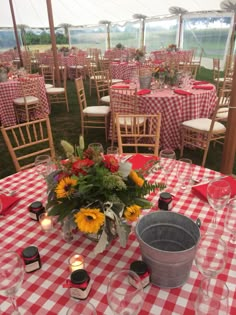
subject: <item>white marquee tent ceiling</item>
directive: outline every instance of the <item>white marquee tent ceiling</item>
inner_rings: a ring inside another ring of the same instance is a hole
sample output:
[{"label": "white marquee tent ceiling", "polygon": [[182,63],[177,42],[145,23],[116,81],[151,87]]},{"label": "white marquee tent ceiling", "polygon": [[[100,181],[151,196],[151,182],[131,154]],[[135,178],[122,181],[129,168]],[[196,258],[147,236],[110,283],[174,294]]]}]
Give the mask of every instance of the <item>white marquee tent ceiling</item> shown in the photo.
[{"label": "white marquee tent ceiling", "polygon": [[[220,4],[223,0],[167,0],[163,1],[159,0],[51,0],[54,18],[54,25],[57,26],[62,23],[67,23],[74,26],[83,25],[98,24],[100,20],[107,20],[113,22],[131,20],[134,14],[142,14],[151,17],[166,15],[170,14],[168,9],[171,7],[179,7],[183,8],[189,12],[220,10]],[[23,24],[32,27],[48,27],[48,21],[46,0],[12,0],[17,24]],[[12,27],[12,20],[10,11],[9,0],[0,0],[0,27]],[[236,0],[228,0],[233,2]]]}]

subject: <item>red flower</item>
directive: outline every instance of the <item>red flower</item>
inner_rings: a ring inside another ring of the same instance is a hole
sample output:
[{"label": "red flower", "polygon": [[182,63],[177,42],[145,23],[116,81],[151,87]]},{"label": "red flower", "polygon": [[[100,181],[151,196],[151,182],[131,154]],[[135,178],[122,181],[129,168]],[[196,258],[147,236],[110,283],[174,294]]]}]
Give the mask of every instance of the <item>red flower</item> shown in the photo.
[{"label": "red flower", "polygon": [[119,168],[119,163],[115,156],[111,155],[105,155],[104,158],[104,166],[107,168],[113,173],[117,172]]},{"label": "red flower", "polygon": [[82,174],[82,175],[86,175],[87,173],[86,169],[92,166],[93,164],[94,166],[94,161],[93,161],[89,159],[84,159],[82,160],[78,160],[72,164],[72,171],[73,171],[75,175]]}]

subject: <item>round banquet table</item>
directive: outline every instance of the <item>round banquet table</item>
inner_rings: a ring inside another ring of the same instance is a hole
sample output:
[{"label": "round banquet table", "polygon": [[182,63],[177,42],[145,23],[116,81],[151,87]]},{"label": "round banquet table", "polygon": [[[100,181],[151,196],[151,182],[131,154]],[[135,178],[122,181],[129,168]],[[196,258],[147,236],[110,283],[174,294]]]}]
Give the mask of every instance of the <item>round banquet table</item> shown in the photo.
[{"label": "round banquet table", "polygon": [[137,72],[139,68],[139,63],[137,62],[111,62],[110,66],[111,76],[114,79],[130,80]]},{"label": "round banquet table", "polygon": [[[45,182],[37,178],[36,172],[33,168],[15,174],[0,180],[1,189],[15,190],[20,200],[15,206],[6,212],[5,216],[0,217],[0,235],[1,241],[0,250],[11,250],[19,252],[24,248],[31,245],[37,246],[41,257],[42,268],[33,272],[25,274],[23,283],[17,294],[17,303],[35,315],[65,315],[68,308],[74,301],[69,294],[69,289],[62,287],[69,275],[68,258],[74,253],[79,253],[85,257],[85,268],[91,277],[92,285],[87,301],[94,305],[98,315],[113,315],[107,303],[106,290],[109,278],[112,272],[121,269],[127,269],[132,261],[141,259],[141,253],[134,231],[130,235],[126,248],[120,248],[118,239],[114,241],[103,253],[95,257],[93,253],[94,243],[83,236],[71,243],[65,243],[57,229],[52,232],[45,233],[41,230],[38,222],[31,219],[28,212],[28,207],[33,201],[42,199],[46,191]],[[164,289],[150,284],[144,290],[144,304],[139,315],[181,315],[185,314],[194,315],[193,304],[202,276],[193,262],[188,280],[182,287],[171,289]],[[173,206],[172,210],[185,215],[195,220],[199,217],[202,221],[201,234],[205,233],[208,223],[212,221],[213,211],[207,202],[198,198],[191,190],[181,190],[177,184],[176,172],[174,168],[168,179],[169,189],[174,192]],[[218,277],[227,283],[229,290],[229,314],[236,314],[235,294],[236,272],[236,266],[235,247],[228,242],[230,234],[224,229],[222,237],[228,244],[228,255],[226,267]],[[199,166],[193,166],[193,177],[202,180],[211,179],[220,175],[216,172]],[[160,170],[155,173],[151,173],[146,177],[150,182],[163,181],[164,175]],[[153,209],[142,211],[142,215],[155,210],[158,199],[158,192],[150,194],[148,198],[154,205]],[[0,296],[0,313],[4,314],[9,308],[9,303],[4,296]],[[223,210],[218,213],[219,225],[223,226],[224,214]]]},{"label": "round banquet table", "polygon": [[[206,84],[203,86],[208,86],[212,88],[212,90],[190,89],[191,95],[180,95],[176,94],[170,89],[157,90],[148,94],[138,96],[139,111],[140,113],[151,114],[161,113],[161,121],[160,144],[160,148],[169,148],[176,149],[180,147],[181,135],[180,128],[183,121],[192,119],[209,117],[213,112],[217,102],[217,95],[215,86],[211,84]],[[112,119],[113,115],[111,115],[111,120],[109,134],[109,138],[111,138],[112,132]]]},{"label": "round banquet table", "polygon": [[[14,111],[13,100],[21,95],[20,92],[20,82],[17,80],[8,80],[8,81],[0,83],[0,120],[2,125],[5,126],[9,126],[14,125],[17,123],[16,116]],[[43,77],[39,77],[39,91],[39,96],[41,101],[41,105],[43,109],[43,116],[47,115],[50,113],[50,109],[47,98],[45,86],[45,82]],[[40,111],[36,111],[35,114],[35,119],[41,118],[42,116],[42,112]]]}]

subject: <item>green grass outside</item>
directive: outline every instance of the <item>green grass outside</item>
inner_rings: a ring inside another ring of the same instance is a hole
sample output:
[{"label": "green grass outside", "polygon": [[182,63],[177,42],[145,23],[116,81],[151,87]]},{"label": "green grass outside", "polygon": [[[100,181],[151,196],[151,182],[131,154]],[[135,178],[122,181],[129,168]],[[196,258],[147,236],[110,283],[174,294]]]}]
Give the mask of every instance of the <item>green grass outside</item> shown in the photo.
[{"label": "green grass outside", "polygon": [[[79,144],[80,128],[80,113],[75,87],[74,81],[68,81],[68,93],[70,110],[68,114],[65,106],[61,104],[52,106],[50,117],[55,148],[57,156],[62,158],[64,153],[60,144],[61,139],[65,139],[73,144]],[[0,179],[16,172],[15,171],[12,161],[9,155],[1,134],[0,135]],[[206,167],[219,171],[221,163],[222,151],[223,147],[218,144],[215,147],[211,146],[207,158]],[[106,143],[103,130],[95,129],[94,130],[90,129],[85,135],[85,144],[87,145],[92,142],[101,142],[104,146],[105,150],[110,144],[110,142]],[[194,164],[201,164],[202,156],[202,151],[196,150],[185,149],[184,156],[192,159]],[[87,100],[88,105],[96,104],[97,99],[95,89],[90,98],[88,88],[88,82],[85,80],[85,84]],[[202,68],[197,79],[212,81],[212,71]],[[176,150],[177,159],[179,157],[179,150]],[[236,165],[233,169],[235,174]]]}]

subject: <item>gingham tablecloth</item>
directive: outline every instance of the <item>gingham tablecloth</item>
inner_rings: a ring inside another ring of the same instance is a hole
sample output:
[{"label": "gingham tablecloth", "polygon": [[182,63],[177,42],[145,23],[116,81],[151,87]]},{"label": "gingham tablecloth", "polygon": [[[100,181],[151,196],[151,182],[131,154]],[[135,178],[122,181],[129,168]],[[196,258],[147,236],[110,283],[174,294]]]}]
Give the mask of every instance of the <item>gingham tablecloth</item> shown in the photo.
[{"label": "gingham tablecloth", "polygon": [[[0,83],[0,120],[2,125],[5,126],[9,126],[14,125],[17,123],[15,113],[14,111],[13,100],[14,99],[20,96],[20,84],[18,80],[7,80],[9,81]],[[46,93],[44,78],[40,77],[39,79],[41,104],[43,109],[43,114],[44,116],[49,114],[50,110],[47,98]],[[43,117],[41,111],[36,111],[35,116],[36,119]]]},{"label": "gingham tablecloth", "polygon": [[[176,94],[172,91],[166,89],[162,90],[156,90],[154,94],[152,93],[144,95],[138,96],[139,108],[139,113],[152,114],[161,113],[161,122],[160,145],[161,148],[169,148],[176,149],[180,147],[181,137],[181,122],[192,119],[209,117],[212,114],[217,102],[217,96],[215,86],[211,84],[208,86],[212,86],[212,90],[204,90],[190,89],[192,95],[180,95]],[[112,136],[112,120],[111,118],[109,133],[110,140]]]},{"label": "gingham tablecloth", "polygon": [[[68,308],[74,301],[69,294],[69,289],[63,288],[64,281],[69,277],[68,264],[68,258],[75,252],[82,254],[85,258],[85,267],[91,278],[92,288],[87,299],[95,306],[98,315],[113,315],[107,303],[106,290],[109,277],[113,271],[124,268],[129,268],[130,263],[134,260],[141,259],[141,253],[134,232],[129,237],[128,243],[125,249],[119,247],[119,241],[115,240],[107,250],[95,257],[93,253],[94,243],[83,236],[71,244],[65,242],[57,230],[47,234],[42,232],[38,223],[29,218],[28,205],[37,200],[42,200],[46,189],[44,181],[38,177],[33,168],[10,176],[0,180],[1,189],[16,190],[17,194],[21,199],[19,203],[4,216],[0,218],[0,251],[9,250],[20,251],[31,244],[38,247],[42,263],[42,268],[34,272],[25,274],[24,281],[17,294],[17,303],[35,315],[65,315]],[[162,289],[151,284],[144,289],[145,295],[145,301],[139,315],[166,315],[183,314],[194,315],[193,303],[202,277],[193,262],[189,278],[182,287],[173,289]],[[208,204],[195,196],[190,191],[181,191],[177,183],[175,168],[168,179],[169,190],[175,195],[172,211],[181,213],[195,220],[199,217],[202,222],[201,233],[206,232],[208,223],[212,220],[213,211]],[[236,269],[235,246],[228,245],[228,254],[226,268],[218,277],[227,283],[229,290],[229,303],[230,307],[229,314],[236,314],[236,305],[235,301],[236,295]],[[205,180],[216,177],[219,173],[194,165],[194,178]],[[147,179],[151,181],[163,181],[165,175],[160,171],[148,176]],[[4,296],[0,296],[1,314],[6,314],[9,304]],[[155,206],[158,200],[158,193],[148,196]],[[220,224],[223,223],[224,211],[219,211]],[[228,244],[229,234],[223,230],[223,237]],[[142,210],[144,215],[153,210]]]}]

